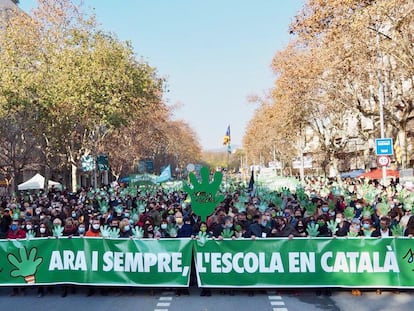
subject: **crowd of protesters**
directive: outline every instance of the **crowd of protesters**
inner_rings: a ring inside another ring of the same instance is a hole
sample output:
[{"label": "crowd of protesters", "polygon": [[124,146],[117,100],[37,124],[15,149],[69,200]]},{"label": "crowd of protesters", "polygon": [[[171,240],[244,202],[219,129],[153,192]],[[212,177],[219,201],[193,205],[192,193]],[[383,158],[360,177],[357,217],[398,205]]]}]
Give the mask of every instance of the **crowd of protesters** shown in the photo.
[{"label": "crowd of protesters", "polygon": [[[387,188],[376,182],[370,184],[372,189],[377,189],[375,200],[369,202],[357,194],[358,187],[362,185],[362,181],[346,180],[350,197],[347,201],[344,196],[329,191],[322,195],[309,186],[323,182],[316,178],[308,180],[308,202],[300,201],[294,191],[281,193],[279,202],[265,202],[258,193],[249,192],[245,189],[227,193],[223,202],[217,206],[213,214],[204,222],[191,210],[191,202],[184,191],[168,191],[160,187],[150,191],[138,188],[133,194],[128,192],[123,185],[105,186],[96,191],[89,189],[82,189],[75,193],[53,189],[47,193],[43,192],[26,192],[18,196],[3,197],[1,202],[0,239],[24,239],[30,234],[34,237],[53,237],[53,227],[62,226],[62,236],[99,237],[103,227],[119,229],[119,238],[133,238],[133,228],[142,228],[142,238],[197,238],[199,232],[205,232],[207,236],[215,239],[232,238],[247,238],[251,239],[277,237],[293,238],[309,236],[309,225],[317,224],[317,237],[344,237],[348,236],[375,237],[392,237],[394,227],[398,225],[402,228],[402,235],[412,237],[414,233],[414,218],[411,214],[411,207],[406,206],[398,200],[397,184],[390,184]],[[388,204],[388,213],[383,215],[377,207],[380,202]],[[353,215],[345,217],[347,207],[353,207]],[[329,222],[336,222],[336,231],[332,232]],[[310,202],[313,206],[312,212],[306,209]],[[323,181],[329,190],[330,181]],[[201,295],[210,295],[209,291],[203,291]],[[362,212],[371,207],[372,213]],[[102,201],[106,203],[106,208],[102,209]],[[137,215],[137,209],[140,204],[142,208]],[[359,295],[360,291],[356,290],[352,294]]]}]

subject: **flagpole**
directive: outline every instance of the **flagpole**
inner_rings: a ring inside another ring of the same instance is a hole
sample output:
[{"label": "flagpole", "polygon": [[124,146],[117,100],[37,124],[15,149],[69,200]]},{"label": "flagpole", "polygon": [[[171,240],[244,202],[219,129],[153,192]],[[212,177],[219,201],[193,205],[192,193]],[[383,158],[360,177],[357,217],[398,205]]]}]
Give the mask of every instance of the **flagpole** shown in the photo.
[{"label": "flagpole", "polygon": [[227,174],[229,170],[229,159],[231,151],[231,138],[230,129],[230,125],[228,125],[226,132],[224,136],[223,144],[226,146],[227,146],[227,163],[226,172],[227,170],[226,177],[226,185],[227,183]]}]

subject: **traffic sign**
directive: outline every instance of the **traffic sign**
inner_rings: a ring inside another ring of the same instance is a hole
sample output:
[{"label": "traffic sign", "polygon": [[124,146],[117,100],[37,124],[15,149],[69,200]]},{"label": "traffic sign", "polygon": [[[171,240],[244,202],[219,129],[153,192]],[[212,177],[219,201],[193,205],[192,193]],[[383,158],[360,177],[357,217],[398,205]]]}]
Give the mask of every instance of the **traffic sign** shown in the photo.
[{"label": "traffic sign", "polygon": [[389,156],[378,156],[377,159],[377,164],[380,166],[388,166],[390,164],[391,160]]},{"label": "traffic sign", "polygon": [[375,139],[375,145],[376,155],[380,156],[383,155],[393,155],[393,139],[391,138],[382,138],[380,139]]}]

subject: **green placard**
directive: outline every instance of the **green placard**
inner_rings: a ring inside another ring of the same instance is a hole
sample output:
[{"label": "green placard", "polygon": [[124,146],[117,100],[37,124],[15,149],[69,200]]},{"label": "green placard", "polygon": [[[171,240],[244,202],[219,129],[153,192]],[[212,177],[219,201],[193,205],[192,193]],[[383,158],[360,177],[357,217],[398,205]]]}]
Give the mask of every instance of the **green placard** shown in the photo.
[{"label": "green placard", "polygon": [[205,244],[195,243],[195,259],[198,275],[199,285],[203,287],[262,287],[266,288],[291,287],[350,287],[381,288],[414,287],[413,239],[376,238],[356,239],[295,238],[291,240],[285,239],[234,240],[208,240]]},{"label": "green placard", "polygon": [[38,239],[14,241],[0,241],[0,285],[22,285],[67,283],[78,284],[94,284],[120,286],[185,287],[189,284],[192,250],[192,241],[188,239],[145,240],[85,238],[60,238],[58,239]]},{"label": "green placard", "polygon": [[97,158],[97,166],[99,171],[105,171],[109,170],[109,168],[108,155],[98,155]]},{"label": "green placard", "polygon": [[93,171],[95,167],[94,159],[93,157],[88,155],[88,156],[85,155],[81,157],[81,165],[82,171],[86,172]]}]

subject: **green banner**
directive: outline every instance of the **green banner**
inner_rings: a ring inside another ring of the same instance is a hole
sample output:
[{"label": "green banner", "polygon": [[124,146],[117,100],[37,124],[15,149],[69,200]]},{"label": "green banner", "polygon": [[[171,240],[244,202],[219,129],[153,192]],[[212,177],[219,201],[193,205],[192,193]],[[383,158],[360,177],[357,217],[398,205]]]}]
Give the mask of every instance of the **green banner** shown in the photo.
[{"label": "green banner", "polygon": [[62,283],[75,284],[108,285],[115,286],[188,287],[191,266],[192,244],[191,239],[134,240],[130,239],[71,238],[61,238],[57,239],[40,239],[4,241],[0,241],[0,285],[7,285],[58,284]]},{"label": "green banner", "polygon": [[132,184],[137,184],[146,183],[155,184],[157,176],[152,174],[132,174],[128,177],[130,177],[130,181],[128,181]]},{"label": "green banner", "polygon": [[195,252],[195,258],[198,282],[200,287],[244,287],[248,288],[261,287],[265,288],[324,287],[337,287],[390,288],[401,287],[414,288],[414,240],[406,238],[386,238],[378,239],[368,238],[364,239],[356,238],[341,239],[323,238],[315,238],[309,239],[295,238],[291,240],[285,239],[230,240],[209,240],[203,244],[194,242]]},{"label": "green banner", "polygon": [[0,240],[0,285],[6,286],[29,285],[66,284],[150,287],[188,287],[193,249],[199,287],[240,288],[303,288],[307,287],[388,288],[414,288],[414,240],[407,238],[364,238],[336,238],[256,239],[194,241],[187,239],[145,239],[139,240],[125,239],[77,238],[39,239],[26,240]]}]

